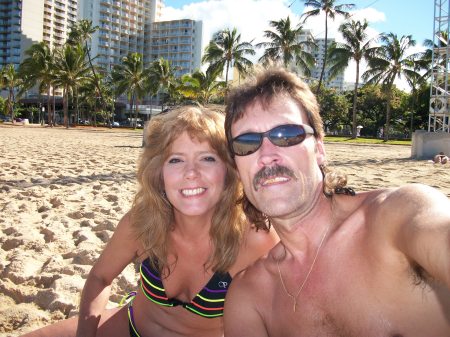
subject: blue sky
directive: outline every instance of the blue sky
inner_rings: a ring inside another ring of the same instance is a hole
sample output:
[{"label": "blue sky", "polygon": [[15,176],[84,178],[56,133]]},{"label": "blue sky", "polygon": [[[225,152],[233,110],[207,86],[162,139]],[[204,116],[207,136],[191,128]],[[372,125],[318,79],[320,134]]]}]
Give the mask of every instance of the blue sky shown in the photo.
[{"label": "blue sky", "polygon": [[[338,3],[349,3],[353,2],[360,9],[371,7],[385,15],[385,20],[377,22],[372,22],[370,25],[379,32],[394,32],[399,36],[411,34],[418,44],[422,44],[424,39],[432,39],[433,33],[433,26],[434,4],[434,0],[343,0]],[[179,9],[188,4],[209,2],[204,0],[165,0],[165,6]],[[304,12],[303,0],[296,0],[291,7],[292,11],[297,14]],[[283,2],[288,5],[293,2],[288,0]],[[211,2],[227,2],[227,0],[219,1],[215,0]],[[256,7],[258,1],[254,1]]]}]

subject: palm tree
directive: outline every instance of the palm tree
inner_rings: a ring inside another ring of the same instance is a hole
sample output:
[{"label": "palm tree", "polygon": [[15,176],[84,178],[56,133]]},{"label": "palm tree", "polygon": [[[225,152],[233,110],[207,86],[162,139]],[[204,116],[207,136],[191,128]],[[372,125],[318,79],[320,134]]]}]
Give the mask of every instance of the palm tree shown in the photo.
[{"label": "palm tree", "polygon": [[161,101],[161,111],[165,110],[164,109],[164,104],[168,98],[169,101],[175,94],[175,90],[178,86],[178,82],[175,76],[175,72],[179,69],[172,66],[172,64],[166,59],[161,58],[154,61],[151,65],[149,71],[149,90],[153,96],[159,93]]},{"label": "palm tree", "polygon": [[100,87],[99,79],[96,73],[95,68],[92,63],[92,59],[90,53],[90,49],[88,45],[88,41],[91,40],[92,36],[99,28],[98,26],[93,26],[91,21],[87,19],[82,19],[76,23],[71,27],[71,31],[69,32],[68,43],[73,45],[78,44],[84,45],[84,50],[88,59],[90,67],[94,77],[94,83],[97,87],[97,91],[98,91],[101,102],[104,104],[102,95],[102,91]]},{"label": "palm tree", "polygon": [[[97,125],[96,118],[100,111],[108,119],[108,123],[111,128],[111,112],[99,103],[98,97],[102,96],[104,101],[109,108],[113,103],[113,92],[112,83],[109,79],[107,80],[100,75],[99,87],[97,85],[96,81],[93,76],[89,77],[85,83],[81,86],[79,92],[81,101],[83,105],[87,106],[90,112],[90,116],[93,121],[93,125],[96,126]],[[100,87],[101,93],[98,89]]]},{"label": "palm tree", "polygon": [[417,106],[419,89],[423,87],[427,83],[427,79],[430,75],[431,59],[428,61],[427,57],[423,54],[427,52],[423,52],[421,53],[417,53],[410,56],[408,62],[408,66],[415,72],[409,72],[405,73],[405,78],[407,82],[411,89],[411,94],[412,108],[410,122],[410,137],[412,137],[413,129],[414,113]]},{"label": "palm tree", "polygon": [[247,60],[246,55],[254,55],[255,53],[251,42],[241,42],[241,34],[238,34],[237,29],[233,27],[233,30],[226,29],[216,33],[205,50],[205,53],[202,59],[203,63],[210,62],[208,69],[214,72],[219,69],[222,73],[225,69],[225,82],[228,83],[228,74],[231,66],[235,66],[239,74],[245,76],[248,72],[253,63],[248,58]]},{"label": "palm tree", "polygon": [[79,45],[73,46],[67,43],[63,48],[57,51],[55,63],[55,84],[63,88],[63,100],[64,124],[67,128],[69,127],[68,112],[69,95],[75,96],[77,100],[77,112],[78,110],[78,97],[77,92],[79,87],[87,80],[89,72],[89,64],[85,61],[83,48]]},{"label": "palm tree", "polygon": [[382,84],[387,97],[386,116],[386,120],[384,136],[386,142],[389,138],[389,134],[391,107],[392,89],[395,79],[400,78],[404,75],[408,77],[413,77],[416,72],[411,65],[410,60],[410,56],[406,54],[409,48],[415,46],[415,40],[413,40],[411,35],[403,36],[399,40],[396,34],[392,33],[382,33],[380,37],[381,46],[375,47],[369,51],[368,68],[362,76],[369,84]]},{"label": "palm tree", "polygon": [[205,73],[199,70],[198,70],[192,74],[187,74],[182,76],[181,81],[181,85],[177,89],[183,95],[188,98],[192,99],[202,104],[208,104],[210,100],[213,96],[218,95],[224,94],[224,90],[227,84],[223,81],[217,81],[218,72],[214,73],[208,69]]},{"label": "palm tree", "polygon": [[337,15],[341,15],[345,18],[349,18],[349,13],[344,10],[348,10],[352,9],[356,5],[352,4],[337,4],[337,0],[305,0],[305,7],[312,7],[313,9],[307,12],[302,15],[304,22],[310,17],[314,16],[318,16],[321,12],[325,12],[325,38],[324,55],[321,72],[317,89],[317,94],[320,92],[326,65],[327,60],[328,46],[328,18],[334,20]]},{"label": "palm tree", "polygon": [[[39,101],[41,101],[41,93],[47,90],[47,101],[48,123],[51,126],[53,121],[51,117],[51,100],[50,95],[54,78],[54,57],[47,44],[43,42],[36,44],[34,44],[24,52],[27,56],[19,67],[19,73],[23,78],[27,79],[27,87],[30,88],[37,84],[38,86]],[[45,121],[42,118],[42,123]]]},{"label": "palm tree", "polygon": [[14,120],[14,107],[17,96],[15,92],[23,83],[21,78],[15,68],[13,64],[8,64],[1,69],[0,76],[1,74],[0,81],[0,88],[6,88],[8,92],[8,97],[6,101],[6,109],[8,110],[12,120]]},{"label": "palm tree", "polygon": [[134,127],[135,129],[137,126],[138,112],[138,107],[139,99],[143,97],[147,93],[149,84],[149,77],[150,69],[145,69],[144,67],[142,54],[138,53],[131,53],[122,58],[122,62],[114,67],[111,76],[116,85],[116,94],[120,95],[126,92],[130,103],[131,113],[133,112],[133,107],[135,108]]},{"label": "palm tree", "polygon": [[314,63],[314,56],[308,51],[317,46],[313,41],[298,41],[303,31],[302,25],[299,25],[295,28],[291,26],[291,22],[289,16],[285,19],[281,19],[278,21],[270,21],[270,26],[274,28],[274,31],[270,30],[264,31],[264,37],[270,40],[270,42],[262,42],[257,44],[256,47],[261,47],[266,48],[262,57],[258,60],[264,64],[271,62],[269,61],[280,62],[287,68],[291,63],[295,62],[300,68],[306,76],[310,76],[310,67],[312,67]]},{"label": "palm tree", "polygon": [[342,33],[345,43],[335,43],[330,46],[329,59],[331,65],[330,70],[330,78],[331,78],[342,72],[347,68],[350,61],[354,60],[356,64],[356,73],[353,97],[352,120],[352,138],[356,138],[357,132],[357,117],[356,113],[357,109],[357,97],[360,73],[360,63],[363,59],[367,60],[370,47],[371,40],[368,39],[366,30],[368,26],[366,19],[362,22],[353,20],[350,22],[345,22],[339,27],[339,31]]}]

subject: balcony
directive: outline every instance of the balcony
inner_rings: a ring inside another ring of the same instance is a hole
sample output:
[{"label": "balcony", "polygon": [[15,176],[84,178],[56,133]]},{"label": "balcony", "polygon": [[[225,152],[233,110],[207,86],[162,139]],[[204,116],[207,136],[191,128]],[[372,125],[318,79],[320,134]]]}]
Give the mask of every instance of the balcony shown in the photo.
[{"label": "balcony", "polygon": [[112,12],[110,8],[101,6],[100,9],[100,13],[108,13],[108,14]]},{"label": "balcony", "polygon": [[65,5],[62,3],[55,1],[55,6],[56,8],[60,8],[64,10],[65,9]]},{"label": "balcony", "polygon": [[65,19],[63,14],[57,13],[55,12],[53,16],[55,18],[59,20],[63,20]]},{"label": "balcony", "polygon": [[54,30],[53,35],[62,39],[65,38],[65,34],[63,32],[55,31]]}]

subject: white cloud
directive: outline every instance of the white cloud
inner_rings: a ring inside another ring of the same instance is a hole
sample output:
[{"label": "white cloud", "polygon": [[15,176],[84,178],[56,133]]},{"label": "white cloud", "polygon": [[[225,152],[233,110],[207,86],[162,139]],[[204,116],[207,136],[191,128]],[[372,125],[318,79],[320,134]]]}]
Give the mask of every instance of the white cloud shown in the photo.
[{"label": "white cloud", "polygon": [[293,13],[288,7],[288,1],[284,0],[233,0],[217,1],[206,1],[189,4],[184,6],[180,9],[176,9],[169,7],[164,8],[162,20],[168,20],[186,18],[203,21],[203,30],[204,46],[208,43],[214,33],[225,28],[236,28],[241,34],[242,41],[249,41],[254,40],[260,42],[262,37],[263,31],[269,28],[269,21],[287,17],[288,15],[293,19],[298,20],[298,16]]},{"label": "white cloud", "polygon": [[[293,1],[283,0],[213,0],[199,2],[186,5],[179,9],[168,7],[164,7],[162,20],[169,20],[185,18],[203,21],[203,49],[208,44],[214,33],[226,28],[236,28],[241,35],[241,41],[257,43],[263,41],[263,32],[270,28],[269,21],[287,17],[289,15],[293,22],[297,24],[299,17],[288,8],[288,3]],[[250,58],[255,63],[264,51],[258,48],[256,56]]]},{"label": "white cloud", "polygon": [[[162,20],[169,20],[186,18],[203,21],[203,48],[206,46],[214,33],[225,28],[236,28],[241,35],[241,41],[251,41],[255,43],[263,41],[263,32],[270,28],[269,21],[285,18],[289,15],[294,24],[298,23],[302,13],[295,13],[288,7],[292,2],[292,0],[207,0],[200,2],[188,4],[179,9],[168,6],[164,8]],[[372,24],[386,21],[385,14],[373,8],[350,11],[352,19],[359,20],[366,19],[369,23],[368,32],[369,38],[376,38],[380,32],[370,26]],[[321,14],[318,16],[309,18],[303,28],[311,29],[315,37],[324,37],[325,33],[324,27],[325,17]],[[332,20],[328,19],[328,36],[342,42],[342,38],[337,28],[345,19],[339,16]],[[355,65],[351,63],[345,74],[345,81],[354,82],[356,76]],[[257,55],[252,58],[255,63],[262,54],[263,50],[257,50]],[[365,71],[366,65],[362,63],[360,74]],[[400,88],[407,89],[407,84],[399,83]],[[304,12],[309,9],[305,7]]]}]

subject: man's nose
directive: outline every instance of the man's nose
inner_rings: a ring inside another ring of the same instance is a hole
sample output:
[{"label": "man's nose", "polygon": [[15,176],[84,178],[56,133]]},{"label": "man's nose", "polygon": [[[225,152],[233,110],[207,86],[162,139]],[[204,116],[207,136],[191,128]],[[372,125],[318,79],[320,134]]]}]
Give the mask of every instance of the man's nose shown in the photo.
[{"label": "man's nose", "polygon": [[279,147],[275,145],[266,137],[264,137],[261,145],[257,152],[258,158],[258,165],[263,166],[269,166],[276,163],[279,164],[281,160],[281,158],[279,154]]}]

